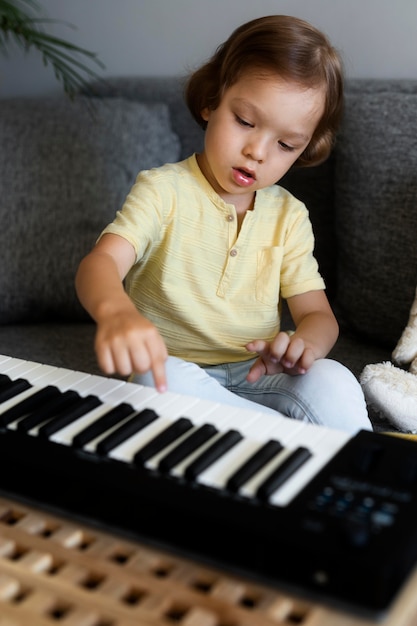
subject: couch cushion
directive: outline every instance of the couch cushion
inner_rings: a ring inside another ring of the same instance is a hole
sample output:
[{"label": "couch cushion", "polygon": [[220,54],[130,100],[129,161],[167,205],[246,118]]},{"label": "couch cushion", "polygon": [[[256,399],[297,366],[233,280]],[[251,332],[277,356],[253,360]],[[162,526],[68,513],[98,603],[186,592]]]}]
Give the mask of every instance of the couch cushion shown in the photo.
[{"label": "couch cushion", "polygon": [[406,324],[417,281],[417,138],[416,134],[417,92],[404,92],[392,84],[389,90],[378,92],[347,93],[343,128],[336,148],[335,197],[337,209],[337,239],[339,253],[337,301],[343,318],[350,327],[392,349]]},{"label": "couch cushion", "polygon": [[171,126],[180,139],[181,148],[180,158],[185,159],[195,152],[202,151],[204,140],[204,132],[191,116],[184,99],[184,89],[185,79],[175,76],[153,77],[126,76],[122,77],[107,77],[105,81],[94,82],[89,85],[87,94],[94,94],[100,97],[120,97],[146,103],[163,102],[168,105],[170,114]]},{"label": "couch cushion", "polygon": [[335,238],[334,207],[334,191],[333,187],[334,171],[334,159],[332,154],[325,162],[315,167],[301,168],[292,168],[278,183],[286,188],[305,204],[309,212],[310,219],[312,223],[315,239],[315,249],[314,253],[319,265],[320,272],[325,280],[327,296],[333,301],[336,289],[336,274],[337,250],[334,244]]},{"label": "couch cushion", "polygon": [[51,319],[79,320],[87,318],[75,296],[74,278],[79,261],[91,248],[100,232],[120,207],[139,170],[179,159],[179,140],[170,127],[168,110],[165,104],[148,105],[116,98],[94,99],[80,97],[72,102],[65,98],[15,99],[0,101],[0,218],[1,222],[0,243],[2,265],[0,275],[0,324]]}]

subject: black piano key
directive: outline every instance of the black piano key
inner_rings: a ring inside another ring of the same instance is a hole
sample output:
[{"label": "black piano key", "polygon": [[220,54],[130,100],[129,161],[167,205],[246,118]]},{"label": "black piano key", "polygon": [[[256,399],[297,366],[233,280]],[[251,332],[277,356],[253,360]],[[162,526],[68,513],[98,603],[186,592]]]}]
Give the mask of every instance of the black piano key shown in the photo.
[{"label": "black piano key", "polygon": [[212,424],[204,424],[191,434],[163,457],[159,460],[158,469],[162,472],[168,472],[198,449],[202,445],[219,432]]},{"label": "black piano key", "polygon": [[185,478],[192,481],[196,480],[197,476],[210,466],[235,445],[244,438],[237,430],[229,430],[220,437],[210,446],[205,450],[192,462],[186,467],[184,474]]},{"label": "black piano key", "polygon": [[124,420],[130,415],[136,412],[131,404],[125,403],[121,403],[104,414],[88,426],[75,435],[72,441],[72,446],[79,448],[83,447],[96,438],[104,434],[106,431],[115,426]]},{"label": "black piano key", "polygon": [[60,414],[41,426],[38,431],[39,436],[49,437],[92,410],[100,405],[101,401],[95,396],[90,395],[86,397],[79,397],[79,399],[67,409],[61,412]]},{"label": "black piano key", "polygon": [[135,414],[99,442],[96,448],[97,453],[103,455],[108,454],[113,449],[144,428],[158,418],[157,413],[151,409],[145,409],[142,411]]},{"label": "black piano key", "polygon": [[307,448],[300,446],[291,453],[270,475],[258,488],[256,495],[258,499],[265,501],[271,496],[273,492],[285,483],[312,455],[312,454]]},{"label": "black piano key", "polygon": [[8,381],[3,381],[0,388],[0,403],[2,403],[30,388],[31,386],[27,380],[23,379],[18,379],[14,380],[8,379]]},{"label": "black piano key", "polygon": [[234,473],[227,479],[226,487],[229,491],[236,492],[251,478],[280,452],[284,448],[277,440],[270,440],[264,444]]},{"label": "black piano key", "polygon": [[12,380],[7,374],[0,374],[0,389],[9,385]]},{"label": "black piano key", "polygon": [[14,421],[35,411],[44,405],[53,398],[62,396],[60,390],[53,386],[48,386],[41,389],[12,407],[0,415],[0,426],[6,426]]},{"label": "black piano key", "polygon": [[35,411],[24,417],[17,423],[17,430],[28,433],[33,428],[48,420],[70,406],[79,398],[79,394],[74,391],[71,390],[62,392],[57,396],[51,399]]},{"label": "black piano key", "polygon": [[171,424],[136,452],[133,458],[133,463],[138,466],[143,464],[152,457],[160,452],[165,448],[172,443],[182,435],[192,428],[193,424],[188,418],[180,418]]}]

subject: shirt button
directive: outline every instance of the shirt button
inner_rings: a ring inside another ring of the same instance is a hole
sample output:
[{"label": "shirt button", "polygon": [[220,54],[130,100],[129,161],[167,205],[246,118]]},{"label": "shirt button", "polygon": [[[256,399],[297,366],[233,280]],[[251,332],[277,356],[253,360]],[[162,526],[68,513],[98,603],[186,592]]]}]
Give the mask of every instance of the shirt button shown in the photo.
[{"label": "shirt button", "polygon": [[230,252],[230,256],[235,257],[237,254],[238,253],[236,249],[232,249]]},{"label": "shirt button", "polygon": [[231,214],[230,213],[227,217],[227,221],[231,222],[234,221],[234,216]]}]

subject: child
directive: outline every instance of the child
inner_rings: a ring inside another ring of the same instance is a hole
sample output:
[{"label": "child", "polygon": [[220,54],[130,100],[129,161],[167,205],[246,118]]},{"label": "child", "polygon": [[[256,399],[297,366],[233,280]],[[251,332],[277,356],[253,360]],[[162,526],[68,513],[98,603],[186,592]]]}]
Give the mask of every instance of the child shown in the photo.
[{"label": "child", "polygon": [[[95,346],[99,364],[106,374],[135,375],[133,380],[140,383],[238,406],[282,414],[288,417],[356,432],[360,428],[371,429],[362,392],[353,374],[337,362],[324,358],[337,340],[338,326],[328,302],[313,254],[313,234],[305,206],[276,184],[292,165],[310,166],[322,161],[330,154],[341,112],[343,89],[340,59],[325,37],[308,23],[289,16],[272,16],[254,20],[238,28],[205,65],[191,76],[186,87],[187,104],[197,122],[205,129],[205,150],[183,161],[140,173],[122,209],[81,264],[75,281],[80,301],[98,324]],[[280,330],[280,300],[285,297],[296,329],[292,334]]]}]

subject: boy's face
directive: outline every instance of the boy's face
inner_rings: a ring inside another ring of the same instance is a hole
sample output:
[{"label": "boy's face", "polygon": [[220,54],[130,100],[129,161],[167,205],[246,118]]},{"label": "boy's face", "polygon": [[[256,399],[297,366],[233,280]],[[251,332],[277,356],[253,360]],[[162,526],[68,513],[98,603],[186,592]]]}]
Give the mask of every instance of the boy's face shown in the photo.
[{"label": "boy's face", "polygon": [[199,164],[205,176],[215,190],[226,202],[241,206],[252,197],[255,191],[276,183],[288,170],[306,148],[322,115],[324,104],[324,93],[322,89],[305,88],[296,83],[285,81],[272,74],[260,76],[251,71],[225,92],[217,110],[204,109],[201,116],[207,121],[204,152],[198,158]]}]

